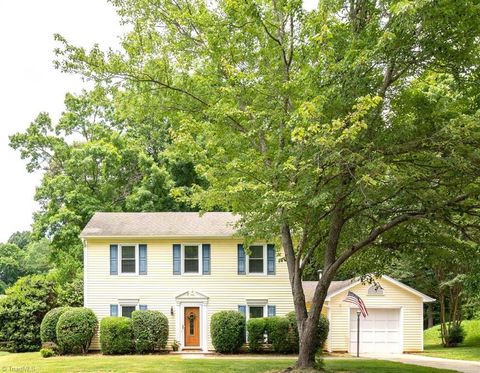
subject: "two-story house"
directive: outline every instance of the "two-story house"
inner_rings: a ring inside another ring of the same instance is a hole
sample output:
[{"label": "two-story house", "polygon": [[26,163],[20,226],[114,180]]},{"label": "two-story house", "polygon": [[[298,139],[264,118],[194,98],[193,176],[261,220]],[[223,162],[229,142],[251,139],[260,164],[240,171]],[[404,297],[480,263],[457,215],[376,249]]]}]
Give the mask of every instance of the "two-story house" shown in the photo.
[{"label": "two-story house", "polygon": [[[160,212],[156,213],[96,213],[81,233],[84,243],[84,305],[93,310],[99,319],[108,316],[130,316],[133,311],[139,309],[159,310],[169,318],[169,347],[174,340],[179,341],[181,349],[213,350],[209,328],[211,316],[220,310],[237,310],[243,313],[247,320],[254,317],[283,316],[294,309],[286,262],[281,261],[274,246],[268,242],[255,242],[246,251],[233,226],[238,218],[230,213],[220,212],[200,214],[192,212]],[[423,303],[434,301],[430,297],[387,276],[382,276],[374,287],[357,279],[332,282],[322,312],[330,320],[330,332],[325,348],[331,351],[356,353],[358,335],[361,351],[391,353],[423,351]],[[361,296],[369,312],[357,330],[357,306],[344,301],[349,291]],[[304,281],[303,285],[308,307],[317,283],[316,281]],[[91,349],[100,349],[98,334],[91,345]]]},{"label": "two-story house", "polygon": [[[245,314],[246,318],[279,315],[284,315],[294,309],[286,264],[277,260],[275,246],[266,242],[254,243],[246,252],[239,238],[234,236],[235,230],[233,224],[238,220],[233,214],[220,212],[206,213],[201,216],[197,213],[160,212],[156,213],[96,213],[81,233],[84,243],[84,292],[85,306],[92,309],[100,319],[106,316],[130,316],[135,309],[149,309],[162,311],[169,319],[169,345],[176,339],[182,348],[188,349],[197,348],[205,351],[213,349],[209,329],[211,315],[221,310],[238,310]],[[92,343],[91,349],[99,349],[98,335]]]}]

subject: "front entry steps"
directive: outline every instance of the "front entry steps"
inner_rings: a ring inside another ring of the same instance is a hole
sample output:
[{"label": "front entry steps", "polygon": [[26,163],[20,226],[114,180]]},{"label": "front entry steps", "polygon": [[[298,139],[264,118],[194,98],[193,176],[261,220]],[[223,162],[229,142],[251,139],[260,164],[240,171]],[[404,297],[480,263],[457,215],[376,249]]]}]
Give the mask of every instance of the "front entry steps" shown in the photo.
[{"label": "front entry steps", "polygon": [[214,351],[210,351],[206,352],[200,349],[184,349],[181,351],[171,351],[170,354],[183,355],[187,354],[189,355],[193,354],[202,355],[211,355],[216,353]]}]

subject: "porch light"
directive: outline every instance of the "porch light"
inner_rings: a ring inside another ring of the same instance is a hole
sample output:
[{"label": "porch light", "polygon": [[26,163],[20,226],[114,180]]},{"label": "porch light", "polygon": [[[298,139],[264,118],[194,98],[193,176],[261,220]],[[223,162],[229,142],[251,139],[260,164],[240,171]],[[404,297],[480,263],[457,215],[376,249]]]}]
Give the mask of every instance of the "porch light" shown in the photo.
[{"label": "porch light", "polygon": [[172,305],[170,311],[171,316],[174,316],[174,308]]}]

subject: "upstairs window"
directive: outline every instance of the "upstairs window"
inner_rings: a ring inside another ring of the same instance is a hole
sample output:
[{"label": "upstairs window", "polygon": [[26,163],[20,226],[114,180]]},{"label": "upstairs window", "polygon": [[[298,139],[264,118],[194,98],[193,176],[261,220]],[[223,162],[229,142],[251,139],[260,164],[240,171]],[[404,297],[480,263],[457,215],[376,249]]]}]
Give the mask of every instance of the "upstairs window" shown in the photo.
[{"label": "upstairs window", "polygon": [[248,259],[248,273],[253,274],[264,274],[266,271],[265,265],[266,263],[266,257],[265,259],[266,253],[265,246],[261,245],[253,245],[249,247],[250,251],[249,255],[247,255]]},{"label": "upstairs window", "polygon": [[135,274],[137,266],[137,249],[135,245],[121,245],[120,248],[120,265],[122,274]]},{"label": "upstairs window", "polygon": [[183,274],[201,274],[201,245],[195,245],[187,244],[183,246],[183,262],[182,260],[183,268]]}]

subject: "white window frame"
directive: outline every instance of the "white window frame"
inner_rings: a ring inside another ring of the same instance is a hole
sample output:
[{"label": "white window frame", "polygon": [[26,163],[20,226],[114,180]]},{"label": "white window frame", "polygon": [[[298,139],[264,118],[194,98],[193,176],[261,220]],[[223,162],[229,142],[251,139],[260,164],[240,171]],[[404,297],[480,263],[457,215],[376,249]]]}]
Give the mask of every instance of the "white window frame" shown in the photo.
[{"label": "white window frame", "polygon": [[[139,245],[137,244],[129,244],[123,243],[125,244],[118,244],[119,253],[118,254],[118,274],[122,276],[137,276],[139,273]],[[125,246],[134,246],[135,248],[135,272],[122,272],[122,247],[124,247]]]},{"label": "white window frame", "polygon": [[122,317],[123,317],[123,307],[134,307],[135,309],[135,311],[139,309],[138,304],[119,304],[119,316]]},{"label": "white window frame", "polygon": [[[246,309],[245,322],[247,323],[250,319],[250,307],[262,307],[263,309],[263,314],[262,318],[268,317],[268,300],[266,303],[263,301],[259,301],[257,305],[255,300],[250,300],[250,305],[248,300],[246,304]],[[248,342],[248,331],[246,331],[246,339]],[[265,342],[267,338],[266,332],[264,336]]]},{"label": "white window frame", "polygon": [[263,247],[263,272],[255,272],[251,273],[250,271],[249,264],[250,256],[245,251],[246,265],[246,273],[247,275],[258,276],[262,276],[267,275],[267,264],[268,266],[267,259],[267,244],[254,244],[256,243],[249,245],[249,249],[252,246],[259,246]]},{"label": "white window frame", "polygon": [[[203,271],[203,253],[202,244],[192,243],[184,243],[186,244],[181,244],[181,274],[187,276],[191,275],[195,276],[202,275]],[[185,272],[185,246],[197,246],[198,248],[198,259],[199,263],[198,268],[198,272]]]},{"label": "white window frame", "polygon": [[262,305],[258,305],[252,304],[248,305],[247,303],[246,308],[246,320],[247,322],[250,318],[250,307],[264,308],[263,309],[263,314],[262,318],[268,317],[268,304]]}]

